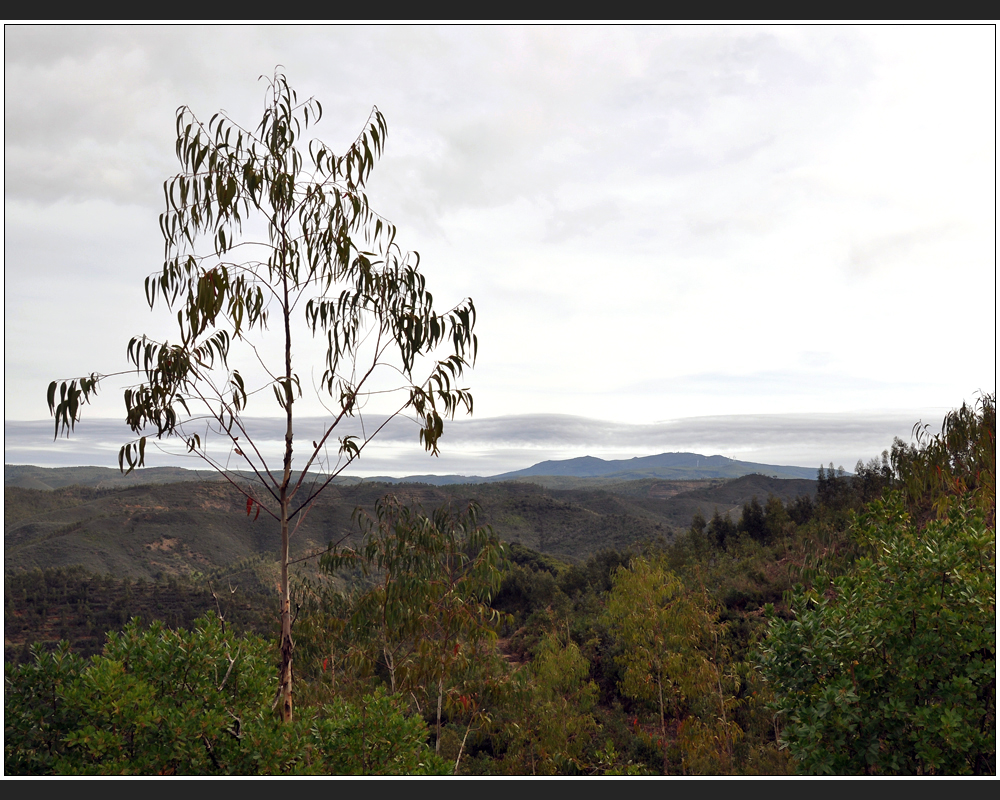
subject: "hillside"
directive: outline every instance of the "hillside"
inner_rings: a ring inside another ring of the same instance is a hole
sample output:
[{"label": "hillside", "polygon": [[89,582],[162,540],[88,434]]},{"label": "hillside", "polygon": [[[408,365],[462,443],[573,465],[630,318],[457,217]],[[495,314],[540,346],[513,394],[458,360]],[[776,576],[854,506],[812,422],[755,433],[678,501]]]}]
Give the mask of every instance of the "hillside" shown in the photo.
[{"label": "hillside", "polygon": [[175,467],[155,467],[132,472],[124,476],[120,470],[103,467],[90,466],[55,468],[46,468],[29,465],[4,464],[4,486],[48,491],[69,486],[87,486],[99,488],[124,487],[154,483],[167,483],[198,480],[219,480],[218,474],[211,470],[191,470]]},{"label": "hillside", "polygon": [[[73,486],[83,486],[99,488],[115,488],[153,484],[198,481],[223,481],[222,475],[213,470],[194,470],[177,467],[148,467],[123,474],[120,470],[106,467],[88,466],[49,468],[26,465],[4,464],[4,486],[48,490]],[[339,484],[360,483],[362,479],[354,477],[342,477],[334,481]],[[252,480],[253,474],[247,473],[244,477]],[[298,474],[293,471],[293,478]]]},{"label": "hillside", "polygon": [[[254,520],[246,515],[246,502],[232,486],[216,481],[191,481],[110,488],[69,487],[46,491],[5,486],[5,571],[80,565],[94,573],[147,579],[215,569],[252,557],[272,558],[278,549],[276,523],[264,516]],[[649,539],[666,538],[687,527],[697,509],[710,516],[717,507],[721,513],[736,512],[755,495],[763,501],[771,493],[787,501],[815,492],[815,481],[778,479],[753,474],[731,481],[672,481],[654,480],[615,483],[599,488],[551,489],[532,482],[515,482],[446,486],[366,483],[329,487],[305,517],[291,543],[295,558],[325,548],[329,541],[356,537],[358,529],[352,517],[356,508],[371,509],[377,499],[390,492],[427,510],[449,502],[463,505],[474,499],[482,507],[481,521],[492,524],[502,539],[575,561],[606,548],[626,549]]]}]

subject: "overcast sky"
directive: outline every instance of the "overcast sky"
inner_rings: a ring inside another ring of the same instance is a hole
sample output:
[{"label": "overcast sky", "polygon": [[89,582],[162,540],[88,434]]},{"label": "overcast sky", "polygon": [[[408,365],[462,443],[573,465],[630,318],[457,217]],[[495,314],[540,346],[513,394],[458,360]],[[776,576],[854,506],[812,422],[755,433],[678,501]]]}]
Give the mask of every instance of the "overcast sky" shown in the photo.
[{"label": "overcast sky", "polygon": [[[475,397],[475,417],[447,429],[439,463],[420,455],[413,426],[389,437],[354,474],[491,473],[576,455],[622,457],[678,450],[805,466],[870,458],[919,420],[939,425],[944,411],[995,387],[996,341],[995,264],[995,29],[985,26],[678,26],[472,27],[461,26],[5,27],[5,460],[9,463],[116,463],[118,440],[109,420],[124,417],[120,385],[109,382],[81,425],[79,442],[52,444],[46,420],[45,388],[52,379],[123,369],[126,341],[135,334],[177,338],[168,313],[148,311],[141,282],[162,263],[162,183],[178,169],[174,156],[174,110],[187,104],[204,120],[222,108],[248,128],[260,121],[266,76],[281,63],[294,89],[323,103],[324,117],[310,133],[341,152],[356,136],[376,103],[389,123],[388,145],[368,188],[373,206],[398,226],[401,246],[419,252],[429,288],[442,307],[472,296],[478,311],[479,361],[466,380]],[[319,416],[323,408],[306,392],[303,413]]]}]

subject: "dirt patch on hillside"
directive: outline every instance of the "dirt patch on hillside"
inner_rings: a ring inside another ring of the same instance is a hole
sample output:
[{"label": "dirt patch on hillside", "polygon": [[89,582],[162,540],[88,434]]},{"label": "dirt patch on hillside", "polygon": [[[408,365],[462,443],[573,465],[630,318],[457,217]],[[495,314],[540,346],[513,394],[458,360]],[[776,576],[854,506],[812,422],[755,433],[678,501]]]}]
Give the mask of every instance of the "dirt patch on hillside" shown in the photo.
[{"label": "dirt patch on hillside", "polygon": [[161,537],[159,541],[148,543],[144,546],[148,549],[156,551],[171,551],[176,547],[180,540],[176,538]]},{"label": "dirt patch on hillside", "polygon": [[662,481],[654,483],[650,485],[647,496],[650,498],[661,499],[666,499],[681,493],[698,489],[703,489],[714,484],[708,482],[699,480],[700,481]]}]

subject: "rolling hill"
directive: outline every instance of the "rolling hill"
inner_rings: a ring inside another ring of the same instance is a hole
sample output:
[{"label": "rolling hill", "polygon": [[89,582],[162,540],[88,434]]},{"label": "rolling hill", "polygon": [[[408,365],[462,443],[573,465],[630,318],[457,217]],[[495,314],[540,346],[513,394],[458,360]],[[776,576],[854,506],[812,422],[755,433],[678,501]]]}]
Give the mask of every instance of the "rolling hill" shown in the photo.
[{"label": "rolling hill", "polygon": [[[5,486],[5,571],[80,565],[92,573],[149,578],[215,570],[251,558],[273,558],[278,548],[277,524],[265,515],[256,520],[247,516],[245,499],[228,483],[202,480],[101,488],[76,485],[48,490]],[[372,482],[329,486],[303,520],[291,543],[297,558],[324,549],[330,540],[355,539],[359,530],[352,518],[356,509],[370,510],[387,492],[428,510],[449,502],[462,506],[473,500],[481,504],[481,521],[492,525],[502,539],[575,561],[605,548],[625,549],[661,536],[667,538],[689,525],[694,511],[736,513],[755,495],[762,501],[771,493],[787,501],[815,492],[815,481],[748,475],[734,480],[668,481],[656,479],[610,482],[603,485],[553,488],[528,480],[442,486],[412,483],[392,485]],[[42,483],[52,485],[43,471],[35,474]]]}]

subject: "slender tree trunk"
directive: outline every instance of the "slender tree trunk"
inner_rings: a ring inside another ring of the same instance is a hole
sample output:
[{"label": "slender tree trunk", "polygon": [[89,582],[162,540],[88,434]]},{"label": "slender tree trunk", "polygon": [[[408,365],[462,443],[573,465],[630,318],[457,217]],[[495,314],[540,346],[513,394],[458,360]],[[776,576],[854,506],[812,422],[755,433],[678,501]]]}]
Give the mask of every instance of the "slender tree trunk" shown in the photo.
[{"label": "slender tree trunk", "polygon": [[290,316],[287,269],[282,263],[284,301],[283,306],[285,337],[285,374],[286,426],[282,481],[279,494],[281,525],[281,635],[280,644],[281,662],[279,675],[281,699],[281,719],[288,724],[293,718],[292,690],[293,686],[292,669],[293,643],[291,632],[289,568],[289,491],[293,446],[293,405]]},{"label": "slender tree trunk", "polygon": [[669,775],[668,760],[668,753],[666,732],[665,719],[665,714],[662,685],[662,681],[659,675],[657,677],[657,684],[659,695],[659,704],[661,727],[661,735],[663,746],[663,775]]},{"label": "slender tree trunk", "polygon": [[458,775],[459,765],[469,733],[470,733],[472,726],[475,721],[478,711],[473,713],[466,731],[460,746],[453,771],[453,775]]},{"label": "slender tree trunk", "polygon": [[443,695],[444,665],[442,664],[441,672],[439,677],[437,705],[436,732],[436,741],[435,750],[436,754],[440,755],[441,733],[441,723],[442,713]]},{"label": "slender tree trunk", "polygon": [[716,672],[717,681],[720,703],[720,713],[722,724],[722,741],[725,755],[727,760],[726,767],[727,770],[731,769],[732,759],[732,749],[730,741],[730,735],[725,707],[726,703],[721,683],[721,671],[718,665],[718,636],[715,632],[715,655],[713,666]]},{"label": "slender tree trunk", "polygon": [[386,644],[383,647],[383,652],[387,668],[389,672],[390,680],[390,688],[392,693],[396,693],[395,664],[392,653]]},{"label": "slender tree trunk", "polygon": [[279,676],[281,700],[281,717],[283,722],[291,722],[293,718],[292,689],[292,666],[293,644],[291,633],[290,594],[288,570],[289,558],[289,525],[287,517],[287,502],[283,496],[286,488],[282,488],[282,508],[281,531],[282,535],[281,556],[281,632],[280,645],[281,663]]}]

